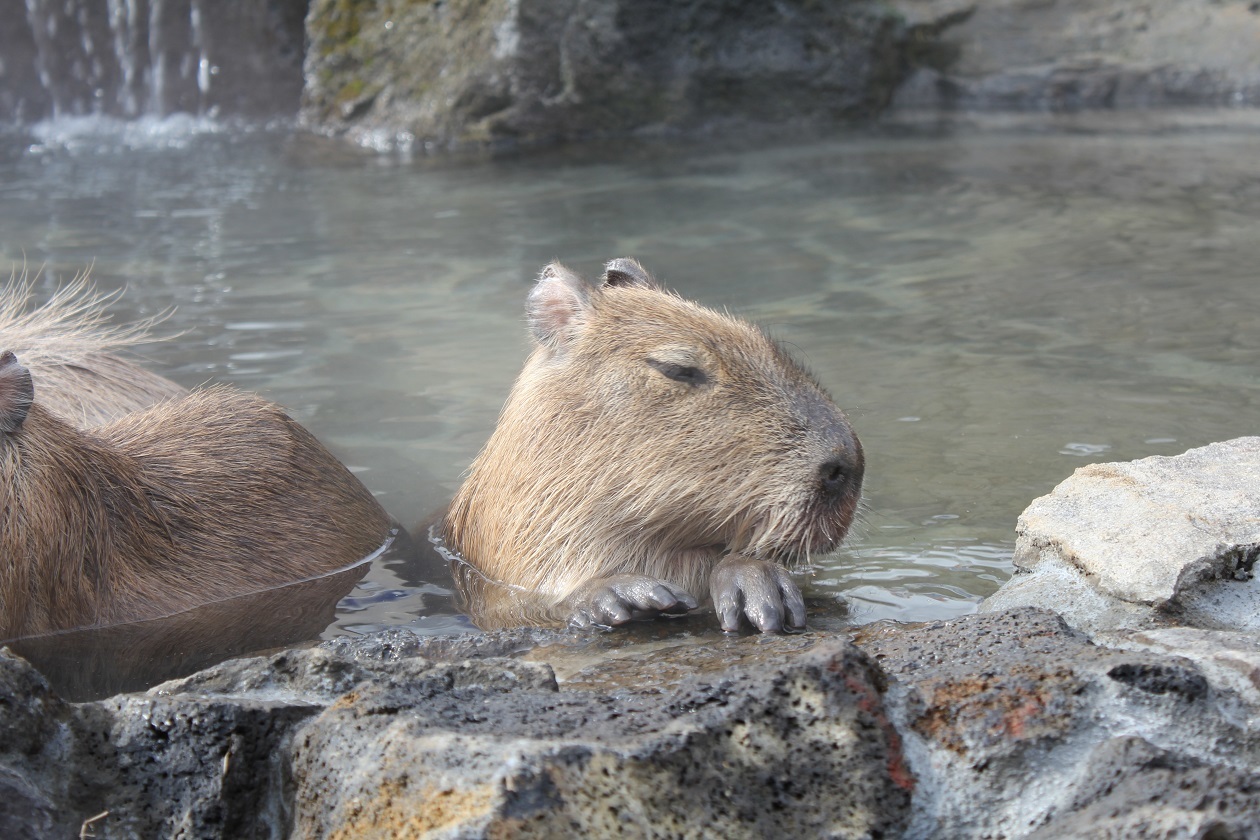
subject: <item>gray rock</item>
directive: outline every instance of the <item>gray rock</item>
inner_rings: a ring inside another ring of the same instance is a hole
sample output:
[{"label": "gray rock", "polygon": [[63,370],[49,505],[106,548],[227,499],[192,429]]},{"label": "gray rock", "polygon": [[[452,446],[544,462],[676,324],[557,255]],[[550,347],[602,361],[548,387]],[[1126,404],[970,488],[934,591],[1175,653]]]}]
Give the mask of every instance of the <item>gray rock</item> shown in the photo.
[{"label": "gray rock", "polygon": [[1031,603],[1060,611],[1073,625],[1091,632],[1169,624],[1252,631],[1260,629],[1260,585],[1251,572],[1260,552],[1260,436],[1209,445],[1172,457],[1153,457],[1125,463],[1094,464],[1079,469],[1050,494],[1034,501],[1019,519],[1014,560],[1018,573],[982,605],[982,610],[998,610]]},{"label": "gray rock", "polygon": [[[1246,807],[1260,792],[1254,785],[1260,761],[1260,733],[1253,724],[1258,710],[1184,657],[1141,650],[1117,650],[1096,646],[1049,611],[1027,608],[919,626],[880,625],[862,629],[855,641],[885,669],[892,682],[886,701],[918,784],[908,837],[955,837],[1096,836],[1087,831],[1051,832],[1075,808],[1095,807],[1126,816],[1114,823],[1133,830],[1126,837],[1197,836],[1161,833],[1156,827],[1199,825],[1194,814],[1179,816],[1193,797],[1168,802],[1163,812],[1150,806],[1150,791],[1217,784],[1212,796],[1224,804],[1216,814],[1230,827],[1245,826]],[[1179,757],[1169,764],[1137,757],[1127,767],[1110,753],[1116,739],[1140,739],[1151,752]],[[1128,781],[1111,793],[1099,780],[1103,764]],[[1142,820],[1158,810],[1164,822]],[[1083,757],[1095,763],[1080,769]]]},{"label": "gray rock", "polygon": [[73,756],[73,739],[66,734],[72,710],[51,692],[46,680],[24,661],[10,654],[7,648],[0,650],[0,837],[37,840],[46,837],[67,836],[79,826],[73,814],[67,814],[63,804],[70,791],[65,780],[57,777],[53,767],[60,768]]},{"label": "gray rock", "polygon": [[[429,642],[393,630],[378,637],[226,663],[140,694],[75,705],[60,702],[37,673],[19,658],[0,655],[0,826],[8,837],[73,837],[87,819],[99,838],[336,836],[443,830],[446,836],[569,836],[581,825],[589,833],[678,831],[699,836],[888,836],[897,832],[907,814],[913,781],[903,768],[897,738],[882,711],[880,673],[864,655],[845,642],[821,636],[725,639],[716,653],[701,653],[698,641],[634,645],[607,635],[538,634],[546,646],[526,644],[534,630]],[[592,651],[611,643],[620,667],[632,677],[618,684],[592,660]],[[432,645],[439,656],[510,651],[516,659],[486,657],[445,661],[418,655]],[[552,667],[535,656],[570,660],[568,684],[558,686]],[[743,648],[748,665],[730,668]],[[653,668],[665,676],[639,682]]]},{"label": "gray rock", "polygon": [[891,0],[892,5],[921,27],[934,27],[941,36],[923,42],[913,59],[919,68],[896,96],[896,105],[905,108],[953,108],[1003,110],[1073,110],[1081,108],[1260,104],[1260,69],[1255,60],[1255,44],[1260,37],[1260,8],[1248,0],[1226,0],[1210,3],[1186,3],[1179,0],[1055,0]]},{"label": "gray rock", "polygon": [[673,691],[627,689],[615,695],[578,690],[520,690],[497,697],[450,692],[432,695],[409,686],[373,686],[342,698],[301,731],[294,746],[295,832],[304,837],[358,836],[369,831],[466,837],[688,836],[709,837],[823,836],[846,837],[887,836],[898,829],[908,806],[912,781],[902,768],[894,734],[880,712],[879,672],[854,648],[833,640],[774,668],[736,668],[715,677],[685,680]]},{"label": "gray rock", "polygon": [[703,622],[646,622],[612,634],[524,630],[427,640],[399,630],[223,664],[145,692],[76,705],[61,702],[25,661],[0,653],[0,837],[76,837],[86,820],[97,838],[186,837],[496,836],[897,837],[1252,837],[1260,792],[1260,647],[1247,635],[1181,628],[1113,633],[1101,647],[1047,610],[1026,608],[922,625],[875,624],[859,630],[856,647],[827,634],[725,637]]},{"label": "gray rock", "polygon": [[1095,838],[1099,840],[1130,840],[1134,838],[1198,838],[1202,840],[1227,840],[1260,837],[1260,773],[1211,764],[1172,751],[1158,749],[1140,738],[1130,736],[1106,740],[1077,765],[1081,770],[1069,796],[1049,813],[1045,822],[1028,835],[1029,840],[1055,840],[1059,838]]},{"label": "gray rock", "polygon": [[904,75],[906,46],[914,36],[884,4],[875,2],[812,3],[799,0],[770,4],[740,0],[686,0],[682,2],[629,2],[625,0],[449,0],[443,3],[384,4],[346,0],[314,0],[309,16],[303,119],[311,127],[350,134],[365,143],[440,146],[622,136],[631,132],[694,130],[734,121],[794,122],[868,116],[881,110]]}]

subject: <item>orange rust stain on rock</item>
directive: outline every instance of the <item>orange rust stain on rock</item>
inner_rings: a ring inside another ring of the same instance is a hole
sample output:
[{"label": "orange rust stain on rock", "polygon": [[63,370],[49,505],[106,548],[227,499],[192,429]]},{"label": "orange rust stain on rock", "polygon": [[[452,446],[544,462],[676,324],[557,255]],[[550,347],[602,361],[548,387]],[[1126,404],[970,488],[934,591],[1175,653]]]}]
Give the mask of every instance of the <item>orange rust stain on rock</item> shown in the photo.
[{"label": "orange rust stain on rock", "polygon": [[984,675],[949,681],[929,688],[930,699],[924,712],[912,726],[916,731],[958,754],[966,754],[968,740],[995,736],[1012,740],[1026,740],[1065,732],[1070,726],[1074,695],[1080,691],[1080,682],[1068,668],[1047,672],[1018,669],[1002,675]]},{"label": "orange rust stain on rock", "polygon": [[359,695],[357,691],[352,690],[336,699],[333,703],[328,706],[328,711],[341,710],[353,708],[359,699]]},{"label": "orange rust stain on rock", "polygon": [[873,686],[851,675],[845,675],[844,680],[846,687],[857,698],[856,703],[858,708],[872,717],[885,735],[888,755],[887,762],[888,775],[893,784],[909,792],[914,790],[916,781],[902,754],[900,737],[895,728],[884,713],[882,699]]},{"label": "orange rust stain on rock", "polygon": [[469,789],[439,788],[429,785],[412,790],[405,779],[393,779],[382,784],[374,798],[355,807],[344,822],[329,833],[330,840],[403,840],[425,836],[430,832],[457,827],[471,821],[484,819],[493,809],[497,796],[492,788],[484,787]]}]

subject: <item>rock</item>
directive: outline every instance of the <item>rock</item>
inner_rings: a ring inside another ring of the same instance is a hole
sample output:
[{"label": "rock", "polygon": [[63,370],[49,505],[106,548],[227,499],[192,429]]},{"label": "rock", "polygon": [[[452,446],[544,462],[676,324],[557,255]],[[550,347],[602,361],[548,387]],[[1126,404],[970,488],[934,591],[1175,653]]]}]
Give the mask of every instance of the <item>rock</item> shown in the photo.
[{"label": "rock", "polygon": [[1002,110],[1073,110],[1081,108],[1260,104],[1260,68],[1255,61],[1255,44],[1260,38],[1260,7],[1249,0],[1225,0],[1209,3],[1186,3],[1179,0],[1054,0],[891,0],[891,4],[924,30],[939,32],[939,38],[924,40],[912,58],[918,68],[897,95],[895,104],[904,108],[948,108]]},{"label": "rock", "polygon": [[426,147],[624,136],[628,133],[700,129],[739,120],[766,123],[830,120],[873,115],[885,105],[905,72],[904,53],[913,33],[884,4],[862,0],[838,4],[797,1],[769,4],[739,0],[687,0],[673,3],[614,0],[453,0],[441,3],[382,4],[360,0],[314,0],[309,15],[303,119],[306,125],[376,145],[421,143]]},{"label": "rock", "polygon": [[886,836],[899,829],[913,786],[901,763],[895,737],[880,711],[879,672],[854,648],[833,640],[787,662],[687,680],[674,690],[627,690],[614,695],[579,690],[529,689],[496,696],[419,690],[412,685],[372,686],[345,696],[303,729],[294,745],[295,831],[305,837],[414,835],[429,832],[461,837],[678,836],[762,837],[769,836]]},{"label": "rock", "polygon": [[[75,705],[61,703],[34,669],[16,657],[0,655],[0,825],[6,837],[72,837],[88,819],[97,838],[166,837],[387,836],[438,828],[453,836],[562,836],[656,831],[718,836],[893,836],[905,821],[913,785],[900,754],[898,736],[882,712],[882,677],[866,656],[840,639],[812,636],[721,640],[717,652],[672,661],[699,641],[643,646],[614,641],[621,667],[634,676],[656,669],[667,677],[616,684],[592,662],[592,652],[616,636],[517,631],[447,640],[423,640],[399,630],[377,636],[225,663],[145,692]],[[570,661],[571,683],[558,685],[551,665],[526,658],[544,656]],[[749,652],[747,666],[728,667],[743,647]]]},{"label": "rock", "polygon": [[79,824],[58,805],[69,793],[65,780],[57,778],[56,773],[73,751],[64,733],[72,710],[52,693],[46,680],[23,660],[10,654],[7,649],[0,649],[0,837],[39,840],[47,837],[68,836]]},{"label": "rock", "polygon": [[[873,625],[858,632],[857,644],[879,662],[892,680],[887,699],[890,716],[904,737],[904,750],[919,783],[907,837],[1254,837],[1255,800],[1260,794],[1260,732],[1253,723],[1260,711],[1184,657],[1141,650],[1117,650],[1096,646],[1050,611],[1024,608],[920,626]],[[1109,833],[1097,833],[1073,814],[1078,808],[1092,813]],[[1217,823],[1229,834],[1194,834]]]},{"label": "rock", "polygon": [[1260,773],[1233,767],[1209,764],[1173,751],[1158,749],[1140,738],[1130,736],[1106,740],[1079,764],[1078,782],[1061,805],[1051,810],[1045,822],[1027,836],[1031,840],[1052,840],[1069,837],[1087,837],[1102,840],[1129,840],[1133,838],[1180,837],[1224,840],[1260,837],[1256,816],[1260,813]]},{"label": "rock", "polygon": [[1179,656],[1192,661],[1211,683],[1236,695],[1247,711],[1242,714],[1256,714],[1260,709],[1260,642],[1254,634],[1181,627],[1172,627],[1141,631],[1120,631],[1099,634],[1095,640],[1110,647]]},{"label": "rock", "polygon": [[1035,500],[1019,518],[1014,562],[1018,573],[982,605],[982,610],[999,610],[1030,603],[1059,611],[1074,625],[1091,633],[1174,624],[1212,629],[1254,631],[1260,628],[1260,584],[1251,573],[1260,551],[1260,437],[1249,437],[1205,446],[1174,457],[1153,457],[1125,463],[1094,464],[1079,469],[1048,495]]},{"label": "rock", "polygon": [[697,836],[710,837],[1252,837],[1260,790],[1260,647],[1251,635],[1182,628],[1114,632],[1098,645],[1050,611],[1027,607],[920,625],[881,623],[859,629],[855,646],[828,633],[727,638],[702,621],[644,622],[612,634],[520,630],[434,640],[397,630],[222,664],[147,691],[83,704],[64,704],[28,663],[0,653],[0,837],[76,837],[86,822],[100,839],[182,836],[203,838],[448,836],[455,837]]}]

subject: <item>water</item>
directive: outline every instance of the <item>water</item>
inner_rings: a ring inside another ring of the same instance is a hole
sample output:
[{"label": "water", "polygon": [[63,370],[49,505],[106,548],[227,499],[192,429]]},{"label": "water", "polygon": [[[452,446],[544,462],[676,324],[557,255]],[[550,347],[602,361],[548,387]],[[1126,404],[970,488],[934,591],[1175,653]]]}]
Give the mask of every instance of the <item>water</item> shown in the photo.
[{"label": "water", "polygon": [[[128,287],[118,310],[125,319],[177,308],[166,326],[181,336],[144,349],[148,366],[188,386],[219,380],[263,393],[286,406],[348,463],[399,521],[411,525],[446,503],[488,432],[527,350],[522,301],[539,267],[556,257],[591,275],[611,256],[634,255],[685,296],[756,319],[794,350],[847,411],[867,450],[868,474],[864,519],[851,543],[801,579],[818,612],[847,602],[851,621],[934,619],[970,612],[1009,575],[1016,516],[1083,463],[1172,454],[1213,441],[1260,432],[1260,275],[1260,120],[1247,112],[1186,115],[1061,117],[945,126],[898,126],[783,144],[604,147],[503,157],[408,158],[374,155],[308,136],[185,121],[107,124],[66,122],[0,138],[0,254],[13,266],[42,267],[45,285],[90,266],[100,287]],[[378,563],[343,601],[324,637],[400,625],[435,633],[465,628],[441,585],[394,563]]]}]

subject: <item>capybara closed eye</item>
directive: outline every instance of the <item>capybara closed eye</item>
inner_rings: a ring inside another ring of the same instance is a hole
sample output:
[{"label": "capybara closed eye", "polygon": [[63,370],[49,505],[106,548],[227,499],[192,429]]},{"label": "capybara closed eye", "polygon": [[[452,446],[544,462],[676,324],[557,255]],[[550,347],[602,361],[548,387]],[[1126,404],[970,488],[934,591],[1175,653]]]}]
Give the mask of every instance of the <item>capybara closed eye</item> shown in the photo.
[{"label": "capybara closed eye", "polygon": [[[390,538],[391,521],[369,491],[310,434],[272,402],[226,387],[213,387],[166,399],[98,426],[84,428],[45,407],[39,374],[29,372],[10,349],[0,353],[0,639],[165,616],[203,604],[341,570],[374,553]],[[92,398],[107,416],[119,410],[106,391]],[[10,338],[0,314],[0,343]]]},{"label": "capybara closed eye", "polygon": [[561,264],[547,266],[527,299],[527,317],[536,346],[508,398],[493,434],[471,467],[445,518],[441,535],[450,549],[474,619],[484,627],[531,622],[615,625],[640,616],[687,611],[709,596],[726,631],[746,620],[764,632],[804,626],[804,601],[784,565],[837,547],[849,529],[859,501],[864,467],[862,449],[848,421],[817,383],[757,327],[665,292],[636,261],[620,258],[608,263],[599,286],[591,286]]}]

